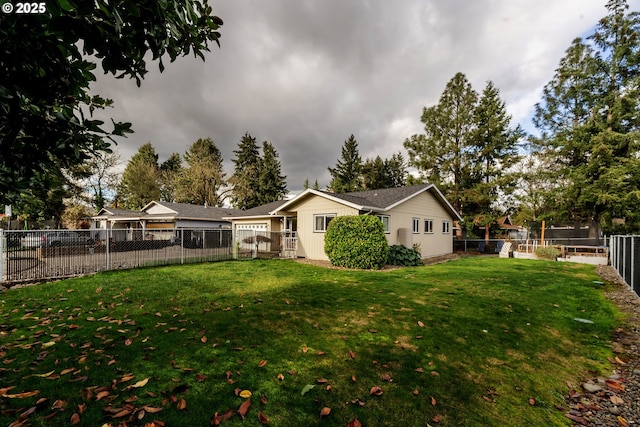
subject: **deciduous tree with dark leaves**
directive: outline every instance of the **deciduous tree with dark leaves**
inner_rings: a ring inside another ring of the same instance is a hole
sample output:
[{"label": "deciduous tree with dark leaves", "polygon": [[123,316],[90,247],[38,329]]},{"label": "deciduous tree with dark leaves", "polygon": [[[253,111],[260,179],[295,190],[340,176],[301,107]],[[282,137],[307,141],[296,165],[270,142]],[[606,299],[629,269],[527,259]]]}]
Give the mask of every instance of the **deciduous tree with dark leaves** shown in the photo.
[{"label": "deciduous tree with dark leaves", "polygon": [[88,93],[90,82],[94,81],[96,69],[100,66],[103,72],[119,78],[127,77],[135,79],[139,86],[147,71],[148,60],[157,61],[161,72],[167,59],[172,62],[181,56],[192,54],[203,59],[212,41],[219,45],[221,19],[213,15],[207,0],[49,0],[41,13],[25,15],[4,13],[0,15],[0,153],[0,204],[10,203],[20,198],[20,193],[53,176],[63,176],[62,170],[84,162],[95,152],[108,151],[114,136],[123,136],[132,131],[130,123],[113,122],[108,125],[92,117],[95,111],[110,106],[112,101]]}]

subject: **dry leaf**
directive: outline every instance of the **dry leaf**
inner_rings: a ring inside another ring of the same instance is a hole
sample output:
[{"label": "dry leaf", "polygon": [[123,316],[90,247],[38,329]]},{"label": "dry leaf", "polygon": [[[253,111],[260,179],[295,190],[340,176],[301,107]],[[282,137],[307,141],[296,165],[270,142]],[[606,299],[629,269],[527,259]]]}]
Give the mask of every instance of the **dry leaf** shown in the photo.
[{"label": "dry leaf", "polygon": [[349,354],[351,358],[351,359],[355,359],[355,357],[356,357],[354,352],[350,350],[349,353]]},{"label": "dry leaf", "polygon": [[419,391],[418,389],[414,389],[412,393],[414,396],[418,396],[419,395]]},{"label": "dry leaf", "polygon": [[182,410],[186,409],[187,404],[185,399],[180,399],[180,400],[177,405],[177,408],[178,410]]},{"label": "dry leaf", "polygon": [[308,347],[306,346],[305,345],[302,349],[303,353],[307,353],[308,351]]},{"label": "dry leaf", "polygon": [[261,360],[258,365],[258,367],[263,367],[267,364],[267,360]]},{"label": "dry leaf", "polygon": [[357,381],[357,379],[356,375],[352,375],[351,378],[352,381],[355,382]]},{"label": "dry leaf", "polygon": [[383,390],[378,386],[373,386],[370,390],[370,395],[380,396],[383,394]]},{"label": "dry leaf", "polygon": [[262,394],[261,398],[261,402],[264,406],[265,405],[268,403],[268,400],[265,394]]},{"label": "dry leaf", "polygon": [[80,416],[78,413],[74,413],[71,417],[70,422],[72,425],[76,425],[80,423]]},{"label": "dry leaf", "polygon": [[362,423],[358,420],[357,419],[350,421],[347,427],[362,427]]},{"label": "dry leaf", "polygon": [[616,391],[624,391],[625,389],[625,387],[623,385],[616,381],[612,379],[608,379],[606,380],[605,381],[606,384],[611,390]]},{"label": "dry leaf", "polygon": [[124,390],[128,390],[132,388],[139,388],[143,387],[148,383],[149,379],[150,378],[146,378],[132,385],[127,386]]},{"label": "dry leaf", "polygon": [[424,369],[420,367],[418,368],[416,368],[415,371],[419,373],[424,373]]},{"label": "dry leaf", "polygon": [[242,390],[238,395],[243,398],[247,398],[251,397],[252,394],[251,391],[247,390]]},{"label": "dry leaf", "polygon": [[620,405],[624,404],[624,400],[620,397],[616,395],[614,395],[610,397],[610,401],[615,405]]},{"label": "dry leaf", "polygon": [[206,343],[207,342],[207,338],[206,336],[202,336],[200,340],[202,343]]},{"label": "dry leaf", "polygon": [[14,394],[2,394],[1,397],[9,398],[12,399],[17,398],[19,399],[32,397],[37,395],[41,392],[39,390],[35,390],[33,391],[25,392]]},{"label": "dry leaf", "polygon": [[320,412],[320,418],[324,418],[328,416],[331,412],[331,408],[327,407],[323,407],[321,411]]},{"label": "dry leaf", "polygon": [[435,398],[432,396],[430,396],[430,401],[432,406],[436,406],[437,403]]},{"label": "dry leaf", "polygon": [[96,401],[98,401],[110,395],[110,391],[106,390],[104,391],[100,391],[102,392],[97,393],[96,397]]},{"label": "dry leaf", "polygon": [[626,363],[620,359],[620,358],[616,356],[615,359],[616,362],[621,365],[626,365]]},{"label": "dry leaf", "polygon": [[227,421],[229,419],[233,416],[234,412],[231,408],[224,413],[225,414],[219,415],[218,416],[218,412],[215,413],[213,418],[210,424],[216,426],[220,425],[223,421]]},{"label": "dry leaf", "polygon": [[284,375],[280,373],[277,375],[277,379],[281,381],[284,380]]},{"label": "dry leaf", "polygon": [[529,398],[529,400],[528,401],[530,406],[536,406],[536,399],[534,398]]},{"label": "dry leaf", "polygon": [[618,423],[619,427],[628,427],[629,424],[628,423],[626,419],[621,416],[617,416]]},{"label": "dry leaf", "polygon": [[252,400],[248,399],[241,404],[237,412],[242,417],[240,418],[244,419],[251,405],[251,401]]},{"label": "dry leaf", "polygon": [[432,422],[437,423],[439,423],[443,421],[443,416],[441,415],[436,415],[436,416],[432,418]]},{"label": "dry leaf", "polygon": [[315,381],[320,384],[324,384],[328,382],[328,380],[324,378],[319,378]]},{"label": "dry leaf", "polygon": [[424,327],[424,323],[422,321],[418,321],[417,324],[419,327]]},{"label": "dry leaf", "polygon": [[265,425],[268,424],[269,424],[269,418],[261,412],[258,412],[258,419],[260,423]]}]

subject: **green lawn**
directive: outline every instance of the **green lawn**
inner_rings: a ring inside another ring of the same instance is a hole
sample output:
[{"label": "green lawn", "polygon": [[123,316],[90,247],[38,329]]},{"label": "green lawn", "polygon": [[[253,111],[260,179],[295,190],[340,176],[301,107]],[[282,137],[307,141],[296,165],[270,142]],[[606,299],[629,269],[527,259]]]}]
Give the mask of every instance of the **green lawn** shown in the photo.
[{"label": "green lawn", "polygon": [[[245,261],[143,269],[102,274],[6,292],[0,295],[0,425],[6,425],[23,418],[32,426],[66,426],[73,422],[86,426],[148,425],[209,426],[215,413],[234,412],[222,425],[259,426],[259,413],[273,426],[348,426],[356,418],[365,426],[427,426],[570,425],[567,419],[553,405],[562,405],[568,381],[579,387],[578,379],[589,371],[609,370],[607,359],[611,354],[609,336],[621,316],[603,296],[592,266],[551,262],[477,257],[430,266],[375,272],[326,269],[285,260]],[[236,394],[244,389],[252,393],[244,422],[237,411],[246,400]],[[575,318],[592,320],[594,324],[578,322]]]}]

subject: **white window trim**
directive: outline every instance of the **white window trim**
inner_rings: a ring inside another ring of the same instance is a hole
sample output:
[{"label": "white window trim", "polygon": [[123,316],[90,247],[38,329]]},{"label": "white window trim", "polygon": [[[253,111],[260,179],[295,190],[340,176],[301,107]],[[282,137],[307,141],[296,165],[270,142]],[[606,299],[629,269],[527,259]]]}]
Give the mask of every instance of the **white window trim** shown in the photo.
[{"label": "white window trim", "polygon": [[388,215],[374,215],[379,219],[380,219],[383,225],[384,228],[385,224],[382,218],[386,218],[387,220],[387,224],[385,228],[385,234],[390,234],[390,216]]},{"label": "white window trim", "polygon": [[420,232],[420,218],[418,218],[414,217],[413,219],[412,217],[412,230],[413,234],[419,234]]},{"label": "white window trim", "polygon": [[[424,234],[432,234],[434,233],[433,228],[434,219],[424,219]],[[427,222],[429,222],[430,226],[431,227],[427,227]]]},{"label": "white window trim", "polygon": [[[335,218],[338,215],[334,213],[328,213],[324,214],[313,214],[314,233],[326,233],[326,230],[328,226],[327,218],[331,218],[331,219]],[[318,217],[324,217],[324,222],[323,220],[324,228],[325,229],[320,230],[316,228],[317,222],[316,218]]]},{"label": "white window trim", "polygon": [[443,234],[450,234],[451,232],[451,222],[449,221],[442,221],[442,230]]}]

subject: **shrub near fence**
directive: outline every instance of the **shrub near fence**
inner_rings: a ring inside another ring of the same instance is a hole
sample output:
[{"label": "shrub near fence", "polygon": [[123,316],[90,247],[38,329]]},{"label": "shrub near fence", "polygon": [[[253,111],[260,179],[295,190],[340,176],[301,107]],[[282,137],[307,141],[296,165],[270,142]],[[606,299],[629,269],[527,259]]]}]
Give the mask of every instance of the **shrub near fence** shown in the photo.
[{"label": "shrub near fence", "polygon": [[633,290],[638,295],[640,295],[640,235],[630,236],[622,236],[619,235],[610,237],[610,258],[611,264],[625,281]]}]

